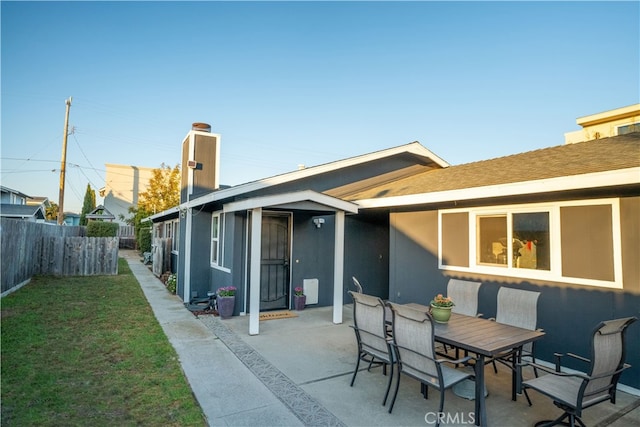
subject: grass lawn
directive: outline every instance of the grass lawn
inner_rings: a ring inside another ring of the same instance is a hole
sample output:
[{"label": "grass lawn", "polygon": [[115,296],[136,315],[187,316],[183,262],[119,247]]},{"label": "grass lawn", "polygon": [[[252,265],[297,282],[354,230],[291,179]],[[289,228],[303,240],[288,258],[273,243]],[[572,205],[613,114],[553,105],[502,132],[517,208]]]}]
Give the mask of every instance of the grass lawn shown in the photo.
[{"label": "grass lawn", "polygon": [[176,354],[156,320],[139,285],[124,259],[120,259],[118,276],[67,277],[35,276],[28,285],[1,300],[1,426],[84,426],[88,425],[111,426],[206,426],[203,414],[181,370]]}]

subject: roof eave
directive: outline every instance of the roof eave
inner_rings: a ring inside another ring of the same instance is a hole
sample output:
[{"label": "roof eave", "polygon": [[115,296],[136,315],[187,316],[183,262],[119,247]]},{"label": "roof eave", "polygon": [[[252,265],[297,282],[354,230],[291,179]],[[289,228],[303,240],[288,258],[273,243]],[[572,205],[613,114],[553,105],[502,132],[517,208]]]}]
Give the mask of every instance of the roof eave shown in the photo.
[{"label": "roof eave", "polygon": [[461,189],[396,196],[381,198],[363,199],[355,201],[360,208],[377,208],[433,204],[454,201],[484,199],[508,196],[514,196],[586,189],[633,184],[640,184],[640,167],[634,167],[619,170],[593,173],[504,184]]}]

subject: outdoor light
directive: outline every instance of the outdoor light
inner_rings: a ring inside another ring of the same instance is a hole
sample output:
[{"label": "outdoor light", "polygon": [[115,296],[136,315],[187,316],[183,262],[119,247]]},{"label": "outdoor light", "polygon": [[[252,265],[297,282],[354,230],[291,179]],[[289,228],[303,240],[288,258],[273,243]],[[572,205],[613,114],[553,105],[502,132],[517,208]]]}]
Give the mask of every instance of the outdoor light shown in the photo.
[{"label": "outdoor light", "polygon": [[314,217],[313,222],[317,228],[321,228],[322,224],[324,224],[325,221],[324,218],[315,218]]}]

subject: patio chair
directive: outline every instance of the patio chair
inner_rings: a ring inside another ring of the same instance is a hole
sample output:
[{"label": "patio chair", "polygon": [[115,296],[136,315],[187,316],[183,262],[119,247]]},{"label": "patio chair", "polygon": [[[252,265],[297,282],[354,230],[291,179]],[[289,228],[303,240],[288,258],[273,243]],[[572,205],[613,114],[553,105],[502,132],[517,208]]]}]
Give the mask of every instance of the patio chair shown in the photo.
[{"label": "patio chair", "polygon": [[[361,294],[363,293],[363,287],[355,276],[352,276],[352,280],[357,292]],[[388,326],[389,324],[390,326],[392,316],[390,308],[385,304],[385,320]],[[388,333],[390,336],[391,331],[389,326],[388,329]]]},{"label": "patio chair", "polygon": [[[522,382],[525,395],[531,407],[531,401],[526,389],[535,390],[551,398],[556,406],[563,410],[563,414],[554,420],[537,422],[536,426],[545,425],[550,426],[562,423],[573,427],[577,423],[584,427],[585,423],[581,420],[582,410],[608,400],[615,405],[616,390],[617,384],[622,371],[630,367],[625,361],[625,333],[629,325],[636,321],[636,317],[624,318],[600,322],[594,330],[591,341],[591,358],[589,359],[571,353],[563,354],[556,353],[556,366],[554,370],[542,365],[536,365],[532,362],[524,364],[534,366],[549,374]],[[562,372],[561,360],[564,355],[588,364],[588,374]],[[568,422],[562,422],[568,418]]]},{"label": "patio chair", "polygon": [[[492,319],[499,323],[531,330],[536,330],[537,320],[537,302],[541,292],[536,292],[504,287],[501,287],[498,292],[497,299],[497,308],[496,317]],[[503,364],[513,370],[513,358],[516,357],[516,362],[520,362],[523,357],[527,357],[533,362],[535,362],[534,349],[534,342],[523,345],[522,350],[515,349],[505,352],[489,360],[493,365],[495,374],[497,370],[496,361]],[[537,369],[534,368],[534,373],[536,377],[538,376]]]},{"label": "patio chair", "polygon": [[393,345],[398,361],[398,378],[390,406],[389,413],[393,410],[399,387],[402,374],[407,375],[421,382],[423,395],[428,398],[428,387],[434,387],[440,391],[440,399],[438,413],[442,413],[444,406],[445,390],[468,378],[472,378],[475,376],[468,372],[447,367],[444,363],[449,363],[454,365],[468,362],[472,358],[468,356],[460,360],[436,359],[433,320],[426,310],[422,311],[398,304],[388,303],[392,309],[393,317]]},{"label": "patio chair", "polygon": [[454,313],[475,317],[480,315],[478,312],[478,294],[481,283],[455,279],[450,279],[447,286],[447,296],[451,298],[455,304],[451,311]]},{"label": "patio chair", "polygon": [[369,363],[369,370],[373,363],[379,363],[383,365],[383,371],[386,376],[386,366],[390,365],[390,373],[384,398],[382,405],[386,404],[392,381],[396,359],[391,344],[391,339],[387,336],[384,310],[385,304],[380,298],[356,292],[349,291],[354,300],[353,313],[354,324],[353,326],[357,340],[358,354],[356,366],[351,380],[350,387],[354,384],[361,360]]},{"label": "patio chair", "polygon": [[[447,296],[451,298],[455,304],[451,310],[454,313],[475,317],[482,315],[478,313],[478,294],[481,283],[455,279],[450,279],[447,286]],[[459,358],[459,349],[456,349],[455,359]],[[442,346],[446,354],[448,351],[447,346],[443,344]]]},{"label": "patio chair", "polygon": [[363,293],[363,289],[360,283],[356,277],[354,276],[352,276],[352,280],[355,287],[358,293]]}]

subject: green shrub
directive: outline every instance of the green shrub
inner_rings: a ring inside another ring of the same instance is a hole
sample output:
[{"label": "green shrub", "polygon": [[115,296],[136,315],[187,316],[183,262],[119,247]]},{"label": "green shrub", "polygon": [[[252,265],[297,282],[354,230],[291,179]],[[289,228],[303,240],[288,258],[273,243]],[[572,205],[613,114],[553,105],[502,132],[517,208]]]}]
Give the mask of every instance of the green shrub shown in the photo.
[{"label": "green shrub", "polygon": [[151,228],[141,228],[139,229],[137,238],[139,251],[142,253],[151,251],[152,239]]},{"label": "green shrub", "polygon": [[87,237],[116,237],[118,232],[119,227],[118,223],[99,221],[90,221],[87,225]]}]

